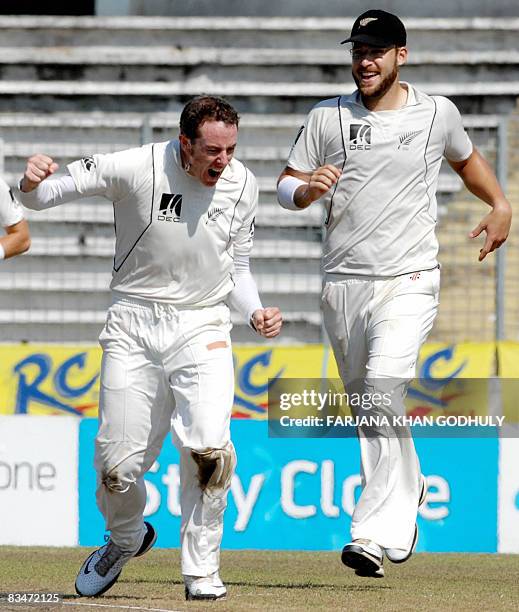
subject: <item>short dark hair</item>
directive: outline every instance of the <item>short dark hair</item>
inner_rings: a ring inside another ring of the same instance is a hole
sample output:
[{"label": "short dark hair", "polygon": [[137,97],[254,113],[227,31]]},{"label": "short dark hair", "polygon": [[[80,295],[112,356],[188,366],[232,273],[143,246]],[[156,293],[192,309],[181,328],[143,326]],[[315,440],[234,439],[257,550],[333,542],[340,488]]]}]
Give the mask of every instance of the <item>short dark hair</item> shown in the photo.
[{"label": "short dark hair", "polygon": [[227,101],[219,97],[206,95],[202,95],[194,98],[187,103],[182,112],[180,118],[180,132],[186,136],[190,141],[196,139],[199,135],[198,130],[204,122],[209,120],[222,122],[229,125],[236,125],[238,128],[239,120],[239,116],[237,112]]}]

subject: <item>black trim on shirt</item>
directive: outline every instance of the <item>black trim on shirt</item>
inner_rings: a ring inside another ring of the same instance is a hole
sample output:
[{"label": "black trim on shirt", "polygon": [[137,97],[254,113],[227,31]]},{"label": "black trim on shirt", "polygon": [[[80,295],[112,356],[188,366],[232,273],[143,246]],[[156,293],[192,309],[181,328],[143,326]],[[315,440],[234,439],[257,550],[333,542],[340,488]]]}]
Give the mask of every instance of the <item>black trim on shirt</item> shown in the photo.
[{"label": "black trim on shirt", "polygon": [[[116,213],[115,202],[112,202],[113,208],[114,228],[114,234],[117,241],[117,230]],[[115,251],[114,250],[113,265],[113,269],[115,270],[116,261],[115,263],[116,254]]]},{"label": "black trim on shirt", "polygon": [[[343,147],[344,155],[344,160],[341,169],[341,174],[344,170],[347,157],[347,153],[345,145],[343,128],[342,124],[341,107],[340,103],[342,96],[339,95],[337,105],[339,117],[339,122],[341,134],[341,138]],[[328,211],[325,221],[325,227],[330,223],[334,196],[337,189],[340,177],[335,184],[332,194]]]},{"label": "black trim on shirt", "polygon": [[[242,198],[247,182],[248,174],[249,170],[245,167],[244,166],[245,172],[245,178],[243,187],[238,199],[235,205],[234,209],[229,228],[229,237],[228,242],[226,247],[226,251],[229,252],[229,247],[231,243],[231,237],[232,227],[236,212],[237,207]],[[234,262],[234,257],[231,256],[231,257]]]},{"label": "black trim on shirt", "polygon": [[[121,268],[138,243],[144,234],[147,230],[152,224],[153,218],[154,201],[155,185],[155,174],[154,151],[154,144],[151,148],[152,166],[152,188],[151,203],[150,220],[147,226],[146,226],[120,264],[116,269],[115,264],[115,256],[114,259],[114,269],[117,273]],[[115,206],[114,208],[114,220],[115,218]],[[114,225],[115,228],[115,222]]]},{"label": "black trim on shirt", "polygon": [[431,123],[427,140],[425,145],[424,154],[424,162],[425,166],[424,177],[424,181],[426,188],[426,192],[429,202],[427,210],[427,214],[430,216],[429,212],[431,204],[429,193],[430,184],[427,183],[428,164],[427,159],[427,151],[431,135],[434,122],[437,112],[437,105],[433,96],[431,98],[434,104],[434,110],[433,117]]}]

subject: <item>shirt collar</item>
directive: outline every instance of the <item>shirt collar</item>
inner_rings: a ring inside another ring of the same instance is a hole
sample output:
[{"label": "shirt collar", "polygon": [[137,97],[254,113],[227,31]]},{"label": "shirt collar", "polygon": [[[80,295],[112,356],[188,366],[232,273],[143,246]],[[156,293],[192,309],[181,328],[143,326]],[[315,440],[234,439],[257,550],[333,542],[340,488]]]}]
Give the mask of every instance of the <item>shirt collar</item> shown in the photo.
[{"label": "shirt collar", "polygon": [[[407,100],[404,106],[397,110],[401,110],[401,109],[419,104],[414,87],[412,87],[409,83],[404,81],[400,81],[400,83],[403,87],[407,89]],[[363,103],[359,90],[357,89],[352,95],[354,103],[366,108]],[[376,112],[395,112],[393,111],[373,111]]]}]

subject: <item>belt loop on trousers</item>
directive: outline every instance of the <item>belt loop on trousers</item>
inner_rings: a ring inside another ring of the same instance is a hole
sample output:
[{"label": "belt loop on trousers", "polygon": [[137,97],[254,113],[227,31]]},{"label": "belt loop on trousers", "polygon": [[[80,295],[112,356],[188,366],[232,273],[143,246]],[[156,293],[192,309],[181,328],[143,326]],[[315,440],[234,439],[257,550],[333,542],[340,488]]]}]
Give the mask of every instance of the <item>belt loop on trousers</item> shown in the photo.
[{"label": "belt loop on trousers", "polygon": [[161,319],[164,313],[163,306],[157,302],[153,302],[153,309],[156,319]]},{"label": "belt loop on trousers", "polygon": [[177,314],[176,309],[172,305],[166,304],[168,305],[160,304],[162,303],[153,302],[153,309],[156,319],[164,318],[169,321],[173,321]]}]

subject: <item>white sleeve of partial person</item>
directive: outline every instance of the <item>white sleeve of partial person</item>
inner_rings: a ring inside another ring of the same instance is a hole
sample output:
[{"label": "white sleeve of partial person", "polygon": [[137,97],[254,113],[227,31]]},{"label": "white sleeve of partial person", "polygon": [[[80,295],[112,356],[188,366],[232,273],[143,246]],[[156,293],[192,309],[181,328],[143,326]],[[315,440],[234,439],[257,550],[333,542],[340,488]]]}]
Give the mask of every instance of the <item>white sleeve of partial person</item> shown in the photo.
[{"label": "white sleeve of partial person", "polygon": [[15,197],[12,191],[4,180],[0,178],[0,226],[5,227],[9,227],[18,223],[23,220],[24,216],[22,207]]},{"label": "white sleeve of partial person", "polygon": [[445,133],[445,146],[444,153],[447,159],[454,162],[458,162],[466,160],[472,153],[473,149],[473,145],[468,135],[463,126],[462,116],[456,106],[447,98],[440,96],[437,99],[438,112],[443,122]]},{"label": "white sleeve of partial person", "polygon": [[77,189],[73,179],[69,174],[61,176],[53,176],[41,182],[37,189],[25,193],[18,189],[18,195],[23,205],[29,209],[38,210],[43,210],[61,205],[78,199],[84,197]]},{"label": "white sleeve of partial person", "polygon": [[250,326],[252,316],[255,311],[263,308],[258,292],[256,284],[251,274],[248,255],[243,255],[235,254],[234,261],[234,272],[233,276],[235,284],[234,288],[228,296],[228,305],[238,312]]},{"label": "white sleeve of partial person", "polygon": [[299,186],[307,186],[306,182],[296,177],[290,175],[286,175],[279,181],[277,189],[278,202],[285,209],[298,211],[305,210],[296,205],[294,199],[295,192]]}]

